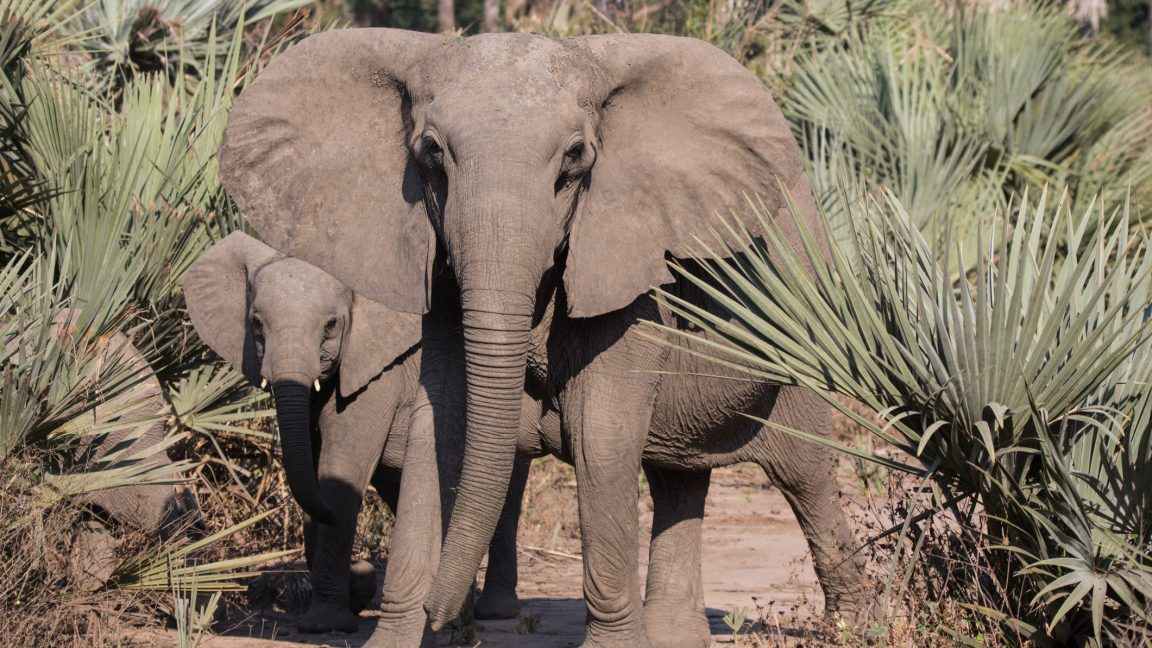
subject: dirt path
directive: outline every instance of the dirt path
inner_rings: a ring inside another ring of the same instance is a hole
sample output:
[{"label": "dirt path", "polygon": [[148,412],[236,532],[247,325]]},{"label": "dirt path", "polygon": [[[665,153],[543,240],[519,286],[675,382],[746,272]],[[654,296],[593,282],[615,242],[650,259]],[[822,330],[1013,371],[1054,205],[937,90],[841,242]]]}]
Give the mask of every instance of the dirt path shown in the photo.
[{"label": "dirt path", "polygon": [[[714,471],[704,526],[704,588],[714,645],[731,643],[731,633],[721,618],[735,608],[747,608],[749,620],[757,618],[753,596],[767,610],[770,624],[780,623],[780,630],[786,634],[822,607],[822,599],[803,537],[791,511],[779,491],[766,486],[762,472],[754,466],[737,466]],[[565,648],[579,645],[583,638],[584,604],[581,598],[581,564],[578,556],[568,551],[548,551],[523,546],[520,559],[520,595],[525,604],[520,620],[477,622],[477,641],[467,645],[497,648]],[[372,621],[364,619],[362,632],[352,635],[301,635],[295,632],[292,617],[268,612],[203,643],[204,648],[271,648],[306,645],[358,648],[371,632]],[[641,562],[646,570],[647,540],[651,522],[650,506],[643,505]],[[175,636],[154,634],[145,644],[175,645]]]}]

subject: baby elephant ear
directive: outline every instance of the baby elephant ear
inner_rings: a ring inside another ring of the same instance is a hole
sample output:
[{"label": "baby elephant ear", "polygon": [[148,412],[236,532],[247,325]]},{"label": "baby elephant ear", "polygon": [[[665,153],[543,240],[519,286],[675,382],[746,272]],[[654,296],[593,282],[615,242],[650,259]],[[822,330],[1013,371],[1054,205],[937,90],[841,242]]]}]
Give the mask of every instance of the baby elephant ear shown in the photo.
[{"label": "baby elephant ear", "polygon": [[189,316],[201,339],[214,351],[256,385],[260,382],[260,365],[256,357],[253,334],[248,316],[251,280],[258,269],[285,255],[242,232],[237,231],[230,234],[211,247],[187,270],[182,281]]},{"label": "baby elephant ear", "polygon": [[622,308],[654,286],[672,282],[665,258],[697,256],[694,236],[711,243],[710,228],[719,224],[714,215],[735,212],[754,234],[760,232],[744,198],[761,196],[773,216],[786,206],[781,185],[787,188],[808,224],[818,227],[819,220],[804,174],[804,163],[789,127],[770,94],[758,78],[721,50],[696,39],[646,34],[616,34],[572,39],[573,47],[583,48],[607,81],[601,92],[600,137],[596,161],[572,227],[564,279],[570,316],[590,317]]},{"label": "baby elephant ear", "polygon": [[340,360],[340,394],[346,397],[361,389],[371,380],[396,362],[420,343],[422,316],[392,310],[379,303],[356,294],[354,298],[350,326]]},{"label": "baby elephant ear", "polygon": [[241,94],[229,116],[219,154],[221,181],[245,218],[268,244],[328,272],[356,291],[401,310],[422,314],[428,309],[430,272],[435,250],[435,238],[423,206],[423,185],[407,146],[408,99],[405,88],[408,71],[448,37],[390,29],[345,29],[313,34],[275,58]]}]

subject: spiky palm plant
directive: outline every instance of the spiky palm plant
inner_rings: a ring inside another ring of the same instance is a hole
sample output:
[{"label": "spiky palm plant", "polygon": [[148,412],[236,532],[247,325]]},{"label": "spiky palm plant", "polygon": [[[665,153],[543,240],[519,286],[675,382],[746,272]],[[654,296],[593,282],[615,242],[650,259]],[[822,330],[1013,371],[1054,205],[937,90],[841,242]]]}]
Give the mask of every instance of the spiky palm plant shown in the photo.
[{"label": "spiky palm plant", "polygon": [[[967,604],[1010,632],[1038,642],[1108,641],[1148,622],[1152,594],[1149,423],[1151,341],[1152,255],[1146,235],[1130,227],[1127,210],[1074,212],[1067,194],[1021,201],[1012,228],[1002,214],[977,226],[976,248],[937,249],[918,231],[902,203],[889,191],[883,199],[847,200],[850,231],[845,248],[833,246],[831,259],[805,271],[805,258],[821,258],[811,234],[800,251],[787,245],[777,224],[759,208],[755,210],[766,235],[761,243],[735,225],[725,224],[728,236],[699,242],[702,249],[727,260],[673,268],[723,305],[727,315],[718,316],[664,293],[662,297],[674,311],[721,339],[705,346],[713,360],[738,367],[757,378],[810,387],[825,394],[830,403],[906,455],[904,460],[884,459],[815,437],[809,438],[923,477],[936,485],[940,513],[965,500],[978,503],[977,519],[963,521],[979,531],[991,569],[972,582]],[[861,417],[830,394],[844,394],[882,413],[883,425]],[[971,274],[955,281],[941,260],[957,254]]]},{"label": "spiky palm plant", "polygon": [[219,73],[211,65],[224,59],[212,56],[212,52],[227,51],[232,34],[241,35],[243,26],[313,4],[315,0],[117,0],[108,2],[78,3],[74,19],[65,26],[76,34],[86,55],[85,65],[95,72],[90,78],[103,84],[100,91],[120,90],[126,81],[140,74],[157,73],[174,81],[178,75],[210,76]]},{"label": "spiky palm plant", "polygon": [[[1056,7],[1027,1],[997,8],[981,3],[906,0],[876,6],[833,1],[819,5],[862,9],[838,31],[789,38],[783,30],[774,51],[790,55],[766,61],[761,69],[808,155],[816,195],[827,209],[842,204],[835,197],[844,179],[890,189],[907,208],[914,221],[934,245],[956,238],[973,242],[973,215],[1001,211],[1010,197],[1052,182],[1068,187],[1077,212],[1098,196],[1108,210],[1122,206],[1130,192],[1136,205],[1152,202],[1152,81],[1144,63],[1103,41],[1085,41],[1073,20]],[[844,214],[831,213],[834,221],[842,225]]]},{"label": "spiky palm plant", "polygon": [[[248,430],[252,421],[268,415],[263,395],[250,389],[240,375],[215,364],[186,321],[179,286],[180,275],[216,238],[242,225],[217,181],[215,154],[233,94],[252,71],[252,62],[271,48],[258,35],[245,41],[246,23],[307,4],[302,0],[141,3],[112,0],[96,3],[60,3],[53,0],[0,0],[0,64],[0,392],[0,463],[16,489],[44,515],[93,492],[129,485],[186,482],[190,462],[142,463],[139,449],[112,453],[91,464],[64,461],[70,447],[115,433],[129,445],[160,419],[170,434],[146,451],[163,453],[191,433],[212,439]],[[268,554],[211,563],[203,555],[209,546],[260,520],[255,518],[196,543],[165,547],[154,543],[122,562],[105,589],[184,590],[197,578],[200,593],[225,589],[251,565],[277,556]],[[133,387],[155,372],[167,404],[144,417]],[[109,345],[122,334],[147,357],[147,367],[124,359]],[[166,28],[161,37],[141,32],[143,22],[161,20]],[[164,60],[160,70],[141,64],[143,54]],[[27,597],[27,585],[3,593]],[[45,596],[66,594],[44,585]],[[227,455],[215,459],[231,468]]]}]

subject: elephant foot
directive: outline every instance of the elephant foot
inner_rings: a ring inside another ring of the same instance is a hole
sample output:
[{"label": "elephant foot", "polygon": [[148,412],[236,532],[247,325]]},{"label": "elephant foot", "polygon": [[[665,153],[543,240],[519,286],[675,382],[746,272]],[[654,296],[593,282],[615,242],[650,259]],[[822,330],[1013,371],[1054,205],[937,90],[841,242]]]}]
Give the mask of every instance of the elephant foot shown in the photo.
[{"label": "elephant foot", "polygon": [[595,623],[590,623],[586,628],[585,639],[580,648],[651,648],[652,646],[642,627],[637,630],[633,628],[620,628],[602,627]]},{"label": "elephant foot", "polygon": [[327,604],[318,604],[314,602],[302,618],[297,628],[301,633],[316,634],[334,632],[352,633],[358,631],[360,618],[349,610],[347,603]]},{"label": "elephant foot", "polygon": [[494,584],[484,588],[475,604],[474,611],[475,618],[481,620],[504,619],[513,619],[519,617],[521,608],[519,599],[514,589],[500,586]]},{"label": "elephant foot", "polygon": [[682,605],[674,606],[663,605],[659,603],[649,603],[644,607],[646,633],[652,648],[708,648],[711,644],[711,633],[707,618],[703,609],[686,608]]},{"label": "elephant foot", "polygon": [[875,597],[871,597],[858,591],[851,591],[847,594],[830,594],[826,592],[825,599],[825,618],[850,630],[855,634],[862,634],[869,630],[878,622],[885,621],[884,612]]},{"label": "elephant foot", "polygon": [[434,648],[437,644],[435,635],[426,624],[423,632],[414,632],[410,630],[390,628],[387,624],[379,624],[362,648],[412,648],[416,646],[423,648]]},{"label": "elephant foot", "polygon": [[856,637],[867,640],[873,639],[875,633],[881,631],[885,620],[878,606],[871,602],[861,602],[854,605],[846,605],[842,604],[836,608],[826,608],[824,614],[825,619],[836,627],[846,630]]},{"label": "elephant foot", "polygon": [[639,640],[633,637],[618,639],[610,639],[602,637],[594,639],[587,636],[585,640],[580,646],[580,648],[651,648],[651,645],[646,638],[640,639]]},{"label": "elephant foot", "polygon": [[349,607],[354,614],[371,607],[377,591],[376,568],[368,561],[360,560],[354,562],[350,567],[349,592]]}]

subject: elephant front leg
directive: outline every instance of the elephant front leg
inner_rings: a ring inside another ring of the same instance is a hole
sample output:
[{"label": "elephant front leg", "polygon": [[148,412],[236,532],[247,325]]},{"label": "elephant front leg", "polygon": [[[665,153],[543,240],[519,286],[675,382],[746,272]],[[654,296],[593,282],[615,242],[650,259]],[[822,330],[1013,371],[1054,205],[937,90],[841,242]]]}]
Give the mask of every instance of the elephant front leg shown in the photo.
[{"label": "elephant front leg", "polygon": [[309,607],[299,624],[299,630],[305,633],[354,632],[358,629],[359,617],[351,611],[349,595],[349,567],[362,493],[346,492],[343,497],[348,501],[338,499],[325,492],[326,501],[340,503],[335,505],[336,525],[328,525],[310,522],[315,538],[309,550],[306,536],[306,553],[311,553],[310,568],[312,595]]},{"label": "elephant front leg", "polygon": [[435,645],[424,608],[439,555],[441,542],[441,501],[440,482],[431,412],[426,409],[414,413],[405,456],[384,583],[380,616],[375,630],[364,648],[407,648]]},{"label": "elephant front leg", "polygon": [[635,375],[611,379],[607,376],[594,374],[583,378],[574,396],[566,399],[563,411],[575,466],[584,568],[584,595],[587,607],[586,648],[605,646],[648,647],[639,585],[638,562],[638,475],[643,445],[651,417],[650,402],[643,393],[637,393]]},{"label": "elephant front leg", "polygon": [[318,481],[324,501],[329,503],[335,517],[335,524],[329,525],[310,521],[306,530],[306,542],[311,535],[315,539],[306,543],[313,592],[310,605],[299,625],[301,632],[356,632],[360,617],[352,610],[353,604],[350,594],[351,578],[356,577],[360,590],[365,580],[374,588],[375,573],[370,564],[356,563],[355,576],[349,571],[358,518],[367,484],[375,468],[387,436],[389,421],[371,421],[357,411],[345,410],[340,416],[326,410],[320,424],[322,441],[317,466]]},{"label": "elephant front leg", "polygon": [[650,487],[654,510],[644,611],[648,636],[653,648],[691,647],[706,648],[711,644],[711,635],[705,611],[701,570],[702,524],[711,471],[687,472],[668,470],[645,465],[645,471]]},{"label": "elephant front leg", "polygon": [[[370,561],[360,560],[352,563],[350,567],[349,584],[349,605],[351,613],[356,614],[370,606],[376,592],[376,573],[374,565]],[[318,543],[317,536],[319,524],[312,520],[305,512],[303,516],[303,536],[305,548],[306,564],[310,574],[315,564],[315,557]]]},{"label": "elephant front leg", "polygon": [[519,617],[520,605],[516,590],[518,580],[517,565],[517,534],[523,496],[532,459],[517,457],[504,507],[494,536],[489,546],[488,559],[483,590],[475,605],[475,618],[480,619],[510,619]]}]

